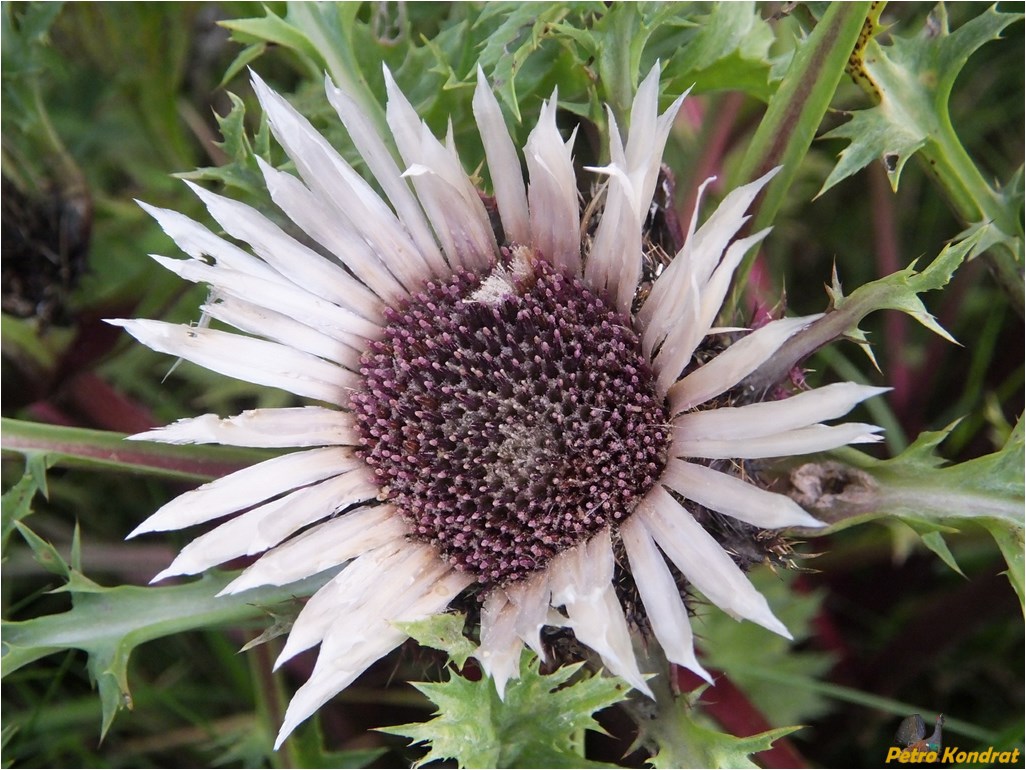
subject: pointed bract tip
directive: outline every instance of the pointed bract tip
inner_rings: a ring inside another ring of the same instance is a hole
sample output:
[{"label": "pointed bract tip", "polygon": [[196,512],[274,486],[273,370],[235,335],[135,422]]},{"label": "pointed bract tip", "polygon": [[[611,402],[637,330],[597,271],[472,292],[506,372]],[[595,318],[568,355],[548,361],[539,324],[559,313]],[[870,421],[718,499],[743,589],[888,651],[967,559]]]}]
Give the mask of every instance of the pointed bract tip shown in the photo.
[{"label": "pointed bract tip", "polygon": [[761,620],[754,620],[760,625],[790,641],[794,640],[793,636],[782,622],[770,613],[768,618]]},{"label": "pointed bract tip", "polygon": [[150,585],[157,583],[169,577],[178,576],[176,575],[182,574],[173,570],[173,565],[155,575],[149,582]]},{"label": "pointed bract tip", "polygon": [[693,664],[684,666],[686,668],[696,674],[710,685],[715,685],[714,680],[710,673],[695,661]]},{"label": "pointed bract tip", "polygon": [[765,185],[784,169],[782,165],[781,165],[773,168],[768,171],[762,176],[755,180],[754,180],[760,187]]}]

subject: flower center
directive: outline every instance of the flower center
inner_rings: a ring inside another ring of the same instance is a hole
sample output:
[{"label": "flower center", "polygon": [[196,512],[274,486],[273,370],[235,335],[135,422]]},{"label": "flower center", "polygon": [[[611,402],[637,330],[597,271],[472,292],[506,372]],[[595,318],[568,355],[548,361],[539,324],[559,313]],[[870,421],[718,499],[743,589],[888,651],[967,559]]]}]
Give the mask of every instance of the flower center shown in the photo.
[{"label": "flower center", "polygon": [[389,499],[410,524],[413,535],[435,545],[450,563],[486,584],[515,581],[546,565],[549,559],[628,516],[664,469],[669,439],[666,403],[656,395],[653,377],[630,321],[576,279],[563,276],[541,261],[516,258],[510,268],[499,267],[484,281],[462,272],[445,284],[430,283],[398,307],[387,309],[383,338],[371,344],[360,364],[365,387],[350,397],[361,435],[363,456]]}]

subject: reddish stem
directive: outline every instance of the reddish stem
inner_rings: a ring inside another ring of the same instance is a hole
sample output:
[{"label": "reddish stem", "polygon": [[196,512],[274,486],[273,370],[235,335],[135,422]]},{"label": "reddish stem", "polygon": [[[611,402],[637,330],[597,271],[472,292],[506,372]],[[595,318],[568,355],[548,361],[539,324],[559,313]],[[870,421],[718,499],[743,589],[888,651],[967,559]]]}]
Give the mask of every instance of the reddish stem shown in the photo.
[{"label": "reddish stem", "polygon": [[[733,127],[744,101],[744,95],[739,92],[732,92],[721,99],[716,109],[714,122],[708,131],[701,155],[697,158],[687,184],[687,193],[679,209],[682,225],[688,227],[697,202],[697,193],[698,185],[710,176],[722,175],[722,165],[724,156],[729,145]],[[706,118],[705,111],[700,109],[697,100],[685,100],[684,120],[700,123]]]},{"label": "reddish stem", "polygon": [[744,289],[744,303],[747,317],[751,319],[749,323],[754,328],[758,328],[779,316],[779,312],[775,313],[773,309],[779,306],[779,300],[780,294],[775,289],[764,259],[763,254],[760,250],[756,257],[749,272]]},{"label": "reddish stem", "polygon": [[[885,172],[882,166],[872,165],[870,175],[870,196],[872,211],[874,242],[879,277],[889,276],[902,268],[899,257],[900,251],[894,214],[895,199]],[[905,357],[907,330],[907,318],[903,313],[896,311],[886,311],[884,319],[884,347],[888,364],[888,380],[893,389],[889,398],[896,414],[903,423],[912,393],[913,372],[910,363]]]},{"label": "reddish stem", "polygon": [[91,460],[120,465],[124,471],[149,472],[166,471],[173,474],[204,480],[219,478],[253,464],[231,456],[219,456],[217,450],[198,456],[194,448],[160,446],[152,447],[143,442],[111,441],[108,434],[85,432],[79,436],[67,434],[36,424],[29,433],[7,431],[4,437],[4,451],[26,453],[45,453],[68,456],[67,466]]},{"label": "reddish stem", "polygon": [[155,426],[157,422],[151,411],[126,396],[91,371],[84,371],[70,378],[66,388],[67,401],[81,416],[86,426],[131,434],[145,431]]},{"label": "reddish stem", "polygon": [[27,411],[34,421],[53,425],[57,425],[67,427],[80,427],[79,423],[69,415],[59,408],[50,402],[45,400],[41,400],[33,403],[27,407]]}]

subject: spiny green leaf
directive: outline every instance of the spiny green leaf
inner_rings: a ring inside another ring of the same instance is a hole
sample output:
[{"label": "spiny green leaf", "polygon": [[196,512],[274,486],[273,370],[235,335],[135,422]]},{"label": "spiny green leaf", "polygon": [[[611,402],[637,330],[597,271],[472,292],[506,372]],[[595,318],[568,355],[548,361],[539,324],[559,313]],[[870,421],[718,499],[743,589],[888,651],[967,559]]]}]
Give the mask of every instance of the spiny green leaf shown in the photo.
[{"label": "spiny green leaf", "polygon": [[241,647],[239,652],[245,652],[266,643],[272,639],[288,634],[291,630],[302,608],[300,604],[286,603],[278,606],[267,608],[266,613],[271,620],[271,624],[264,629],[264,631]]},{"label": "spiny green leaf", "polygon": [[421,620],[396,624],[421,645],[444,651],[458,667],[462,667],[477,647],[464,635],[465,615],[443,613]]},{"label": "spiny green leaf", "polygon": [[26,455],[26,465],[28,474],[33,478],[35,486],[45,499],[49,499],[49,492],[47,480],[47,471],[54,463],[54,457],[47,455],[34,453]]},{"label": "spiny green leaf", "polygon": [[44,656],[67,649],[80,649],[88,654],[88,671],[99,690],[102,706],[102,734],[106,734],[118,710],[132,705],[127,676],[128,659],[135,647],[150,640],[187,630],[240,622],[261,615],[260,607],[311,594],[331,577],[333,570],[287,586],[260,588],[221,598],[215,595],[234,578],[234,574],[211,572],[194,582],[171,587],[101,586],[72,569],[62,590],[72,595],[73,608],[67,612],[3,624],[3,643],[0,673],[3,677]]},{"label": "spiny green leaf", "polygon": [[[769,54],[773,39],[773,31],[753,2],[728,4],[716,3],[709,6],[707,13],[697,15],[689,20],[688,29],[670,19],[662,22],[653,34],[648,54],[668,58],[662,78],[668,91],[677,92],[693,86],[695,93],[723,90],[738,90],[767,101],[774,90],[770,83],[771,65]],[[665,35],[665,49],[662,41]]]},{"label": "spiny green leaf", "polygon": [[52,544],[40,537],[28,527],[19,521],[15,521],[14,526],[29,546],[37,562],[47,571],[67,579],[70,573],[70,567]]},{"label": "spiny green leaf", "polygon": [[431,54],[435,62],[429,71],[444,78],[440,88],[444,90],[469,87],[470,83],[464,82],[453,63],[459,64],[462,57],[458,56],[452,49],[453,44],[460,46],[466,43],[468,22],[464,20],[451,27],[442,31],[434,38],[424,40],[424,46]]},{"label": "spiny green leaf", "polygon": [[596,63],[603,98],[623,125],[641,76],[641,57],[643,49],[652,30],[643,14],[643,9],[637,3],[622,3],[614,5],[593,25],[598,45]]},{"label": "spiny green leaf", "polygon": [[967,239],[946,246],[927,268],[917,272],[915,261],[903,269],[875,281],[865,284],[846,297],[835,272],[832,284],[827,290],[831,301],[830,311],[788,340],[769,361],[748,377],[744,384],[756,389],[769,386],[781,381],[794,366],[822,347],[839,338],[851,339],[863,345],[870,354],[864,333],[857,326],[871,312],[884,309],[898,310],[911,316],[927,328],[950,341],[955,342],[927,310],[918,294],[942,288],[949,282],[954,272],[974,248],[981,234],[976,233]]},{"label": "spiny green leaf", "polygon": [[246,46],[236,57],[226,70],[218,87],[223,88],[246,68],[250,64],[265,53],[267,49],[267,42],[261,41],[256,43]]},{"label": "spiny green leaf", "polygon": [[33,512],[32,501],[39,488],[38,481],[31,473],[26,472],[18,482],[4,493],[2,497],[2,529],[0,529],[0,552],[5,551],[8,540],[15,527],[15,523],[29,516]]},{"label": "spiny green leaf", "polygon": [[882,162],[893,189],[897,189],[898,181],[906,163],[926,142],[926,136],[902,122],[895,119],[894,124],[882,115],[871,109],[854,113],[848,121],[824,135],[822,139],[850,139],[850,144],[838,155],[838,162],[815,197],[821,196],[836,184],[877,160]]},{"label": "spiny green leaf", "polygon": [[415,743],[427,743],[430,751],[417,765],[437,760],[455,760],[459,767],[611,767],[583,759],[579,736],[585,729],[601,730],[592,714],[624,699],[629,688],[621,680],[597,675],[569,681],[580,669],[580,664],[559,669],[548,675],[540,674],[538,658],[526,651],[521,658],[520,677],[507,683],[504,700],[499,699],[494,683],[487,676],[476,682],[451,673],[446,681],[438,683],[418,683],[414,685],[438,706],[435,716],[428,722],[402,725],[381,729],[386,732],[411,738]]},{"label": "spiny green leaf", "polygon": [[1024,586],[1024,576],[1026,576],[1026,558],[1024,558],[1024,531],[1020,528],[1010,527],[997,520],[984,520],[980,522],[993,536],[1007,563],[1008,569],[1005,573],[1017,595],[1026,614],[1026,586]]},{"label": "spiny green leaf", "polygon": [[[836,285],[831,297],[834,310],[842,311],[846,307],[864,305],[873,309],[892,309],[904,312],[935,333],[951,342],[956,342],[926,309],[918,295],[925,292],[940,289],[948,283],[956,270],[976,244],[975,237],[955,244],[946,246],[932,263],[922,271],[916,271],[916,260],[901,271],[859,288],[849,298],[844,298]],[[866,301],[867,295],[872,297],[871,304]]]},{"label": "spiny green leaf", "polygon": [[940,430],[936,431],[924,431],[903,451],[902,456],[907,464],[930,468],[940,468],[947,464],[944,458],[937,453],[940,445],[957,425],[957,421]]},{"label": "spiny green leaf", "polygon": [[[48,44],[50,30],[61,9],[61,3],[27,3],[23,5],[4,8],[3,23],[5,64],[7,54],[25,56],[35,47],[42,47]],[[29,63],[23,60],[22,65]]]},{"label": "spiny green leaf", "polygon": [[484,41],[478,60],[502,100],[518,124],[522,121],[521,108],[521,99],[518,95],[516,80],[528,59],[559,31],[559,22],[568,15],[569,9],[565,5],[552,3],[541,6],[529,4],[518,4],[514,6],[495,4],[485,8],[477,22],[478,27],[497,16],[502,16],[502,21]]},{"label": "spiny green leaf", "polygon": [[939,531],[935,531],[920,532],[920,537],[921,541],[925,546],[942,560],[950,569],[962,576],[965,577],[964,573],[957,563],[955,558],[942,535]]},{"label": "spiny green leaf", "polygon": [[[1021,421],[1003,448],[996,452],[955,465],[945,466],[935,450],[940,441],[954,426],[949,426],[945,431],[924,433],[903,454],[889,460],[878,460],[852,449],[838,450],[834,454],[840,461],[810,462],[791,471],[792,496],[808,510],[832,525],[827,532],[884,517],[897,517],[920,532],[940,532],[942,527],[956,527],[967,521],[978,523],[993,533],[1009,565],[1009,576],[1017,592],[1021,591],[1022,579],[1024,512],[1024,466],[1026,459]],[[925,543],[956,569],[936,536]]]},{"label": "spiny green leaf", "polygon": [[782,727],[744,738],[718,732],[699,723],[693,708],[684,697],[671,702],[660,703],[659,716],[643,726],[644,735],[660,748],[649,761],[656,768],[758,768],[750,759],[752,754],[770,749],[774,741],[796,731],[800,727]]},{"label": "spiny green leaf", "polygon": [[[40,103],[36,98],[40,87],[41,75],[51,66],[53,57],[50,41],[51,28],[62,9],[62,3],[24,3],[4,4],[0,13],[0,30],[3,44],[0,48],[2,60],[2,114],[5,141],[13,131],[24,138],[42,132],[46,118],[40,111]],[[10,156],[5,145],[5,176],[12,174]]]},{"label": "spiny green leaf", "polygon": [[[936,432],[918,440],[899,456],[888,460],[878,460],[851,448],[834,453],[842,462],[806,463],[806,477],[798,479],[805,491],[798,490],[801,502],[834,526],[830,531],[884,516],[895,516],[956,526],[959,520],[998,520],[1011,527],[1023,529],[1023,477],[1024,455],[1022,440],[1011,440],[999,451],[955,465],[942,466],[943,461],[932,453],[924,455],[924,449],[936,447]],[[832,489],[821,488],[816,492],[815,473]],[[841,465],[856,470],[846,479]]]},{"label": "spiny green leaf", "polygon": [[940,185],[953,210],[966,226],[985,222],[994,230],[987,256],[996,279],[1019,314],[1023,315],[1023,226],[1020,205],[1015,205],[1016,198],[992,186],[960,141],[951,122],[948,105],[952,85],[971,54],[988,41],[996,39],[1008,25],[1023,18],[1022,14],[999,13],[994,5],[953,33],[949,33],[945,8],[939,4],[919,35],[911,39],[893,36],[891,45],[883,46],[873,38],[855,50],[851,69],[857,80],[878,104],[855,115],[851,121],[827,135],[851,140],[819,194],[878,158],[882,160],[895,190],[904,164],[915,153],[929,170],[929,177]]},{"label": "spiny green leaf", "polygon": [[991,185],[960,141],[950,120],[948,105],[952,85],[971,54],[989,40],[995,40],[1008,25],[1023,18],[1022,14],[999,13],[994,5],[953,33],[949,32],[944,4],[938,6],[919,35],[910,39],[893,35],[891,45],[883,46],[874,38],[854,51],[852,72],[878,105],[858,113],[848,122],[826,136],[850,140],[819,194],[856,172],[876,158],[882,160],[893,187],[896,191],[906,159],[916,154],[929,170],[929,177],[939,184],[952,208],[964,224],[991,223],[993,248],[986,254],[996,278],[1020,316],[1023,312],[1023,228],[1020,206],[1011,205],[1006,195]]},{"label": "spiny green leaf", "polygon": [[276,44],[292,52],[298,59],[311,82],[320,82],[326,69],[335,83],[347,90],[379,125],[384,126],[383,108],[368,87],[365,72],[377,71],[381,63],[382,46],[372,44],[377,41],[371,34],[357,43],[357,35],[365,30],[367,25],[357,19],[360,9],[360,3],[334,3],[322,4],[290,3],[284,19],[266,8],[266,17],[255,19],[237,19],[220,23],[233,32],[233,39],[251,45],[263,42]]},{"label": "spiny green leaf", "polygon": [[[301,29],[276,14],[265,6],[265,16],[261,18],[248,18],[222,21],[218,23],[232,32],[232,40],[250,45],[261,43],[272,43],[283,47],[303,56],[312,63],[320,61],[317,49]],[[235,67],[237,60],[231,67]]]},{"label": "spiny green leaf", "polygon": [[901,172],[907,160],[930,142],[935,142],[950,130],[948,103],[953,84],[970,56],[988,41],[995,40],[1008,25],[1022,18],[1021,14],[1001,13],[993,6],[952,33],[948,29],[942,5],[919,34],[913,37],[903,37],[892,34],[890,45],[881,45],[876,39],[867,41],[857,73],[879,102],[876,106],[853,114],[852,119],[824,136],[851,140],[818,195],[877,159],[883,162],[893,188],[897,190]]},{"label": "spiny green leaf", "polygon": [[335,83],[351,94],[367,113],[381,126],[385,125],[383,108],[368,86],[365,73],[381,67],[383,49],[375,35],[364,35],[357,43],[357,32],[366,31],[367,25],[358,21],[357,16],[360,12],[360,3],[290,3],[286,19],[313,47],[318,57],[324,61],[324,67],[319,67],[313,78],[314,83],[323,78],[323,68],[327,69]]},{"label": "spiny green leaf", "polygon": [[77,572],[81,572],[82,567],[81,544],[81,529],[79,521],[76,520],[75,526],[73,534],[70,552],[70,565],[71,569]]},{"label": "spiny green leaf", "polygon": [[966,239],[978,232],[982,231],[975,247],[968,258],[972,259],[996,246],[1002,246],[1013,254],[1022,254],[1024,237],[1022,229],[1024,202],[1024,168],[1021,164],[1011,176],[1007,183],[997,189],[997,199],[996,204],[1006,215],[1000,219],[1004,224],[1013,223],[1019,226],[1009,232],[1005,232],[994,218],[987,218],[972,222],[955,240]]},{"label": "spiny green leaf", "polygon": [[243,100],[229,91],[227,95],[232,105],[227,115],[216,117],[223,139],[217,144],[229,158],[229,162],[215,167],[207,167],[180,174],[179,178],[201,181],[212,181],[253,194],[258,193],[264,188],[263,176],[256,161],[257,149],[263,150],[260,154],[263,160],[270,162],[267,115],[261,112],[260,125],[252,141],[247,134],[245,124],[246,109]]}]

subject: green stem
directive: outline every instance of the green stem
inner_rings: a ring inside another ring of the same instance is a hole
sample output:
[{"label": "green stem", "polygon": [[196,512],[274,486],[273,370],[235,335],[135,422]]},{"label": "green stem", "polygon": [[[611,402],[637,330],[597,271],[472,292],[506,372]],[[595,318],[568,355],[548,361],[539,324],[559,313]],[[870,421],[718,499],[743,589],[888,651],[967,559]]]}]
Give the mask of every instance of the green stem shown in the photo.
[{"label": "green stem", "polygon": [[112,469],[174,479],[208,481],[274,456],[267,451],[209,446],[178,446],[147,442],[125,441],[125,434],[42,424],[5,418],[0,423],[3,436],[3,451],[5,455],[15,453],[29,458],[42,455],[51,460],[53,465],[97,469]]},{"label": "green stem", "polygon": [[[939,184],[957,217],[966,225],[981,222],[991,222],[1005,235],[1014,236],[1020,224],[1011,220],[1012,212],[1003,205],[1000,198],[989,184],[957,136],[946,112],[941,117],[941,131],[923,146],[920,156],[924,166]],[[1008,241],[1001,241],[985,253],[989,267],[1020,317],[1024,316],[1024,288],[1022,242],[1019,238],[1020,252],[1015,251]]]},{"label": "green stem", "polygon": [[[806,41],[798,47],[788,71],[772,99],[730,186],[754,180],[778,165],[784,167],[765,190],[751,229],[759,230],[772,222],[812,142],[844,73],[850,57],[863,32],[869,14],[881,3],[863,2],[833,2]],[[746,258],[735,279],[737,286],[744,286],[755,257],[753,252]]]}]

